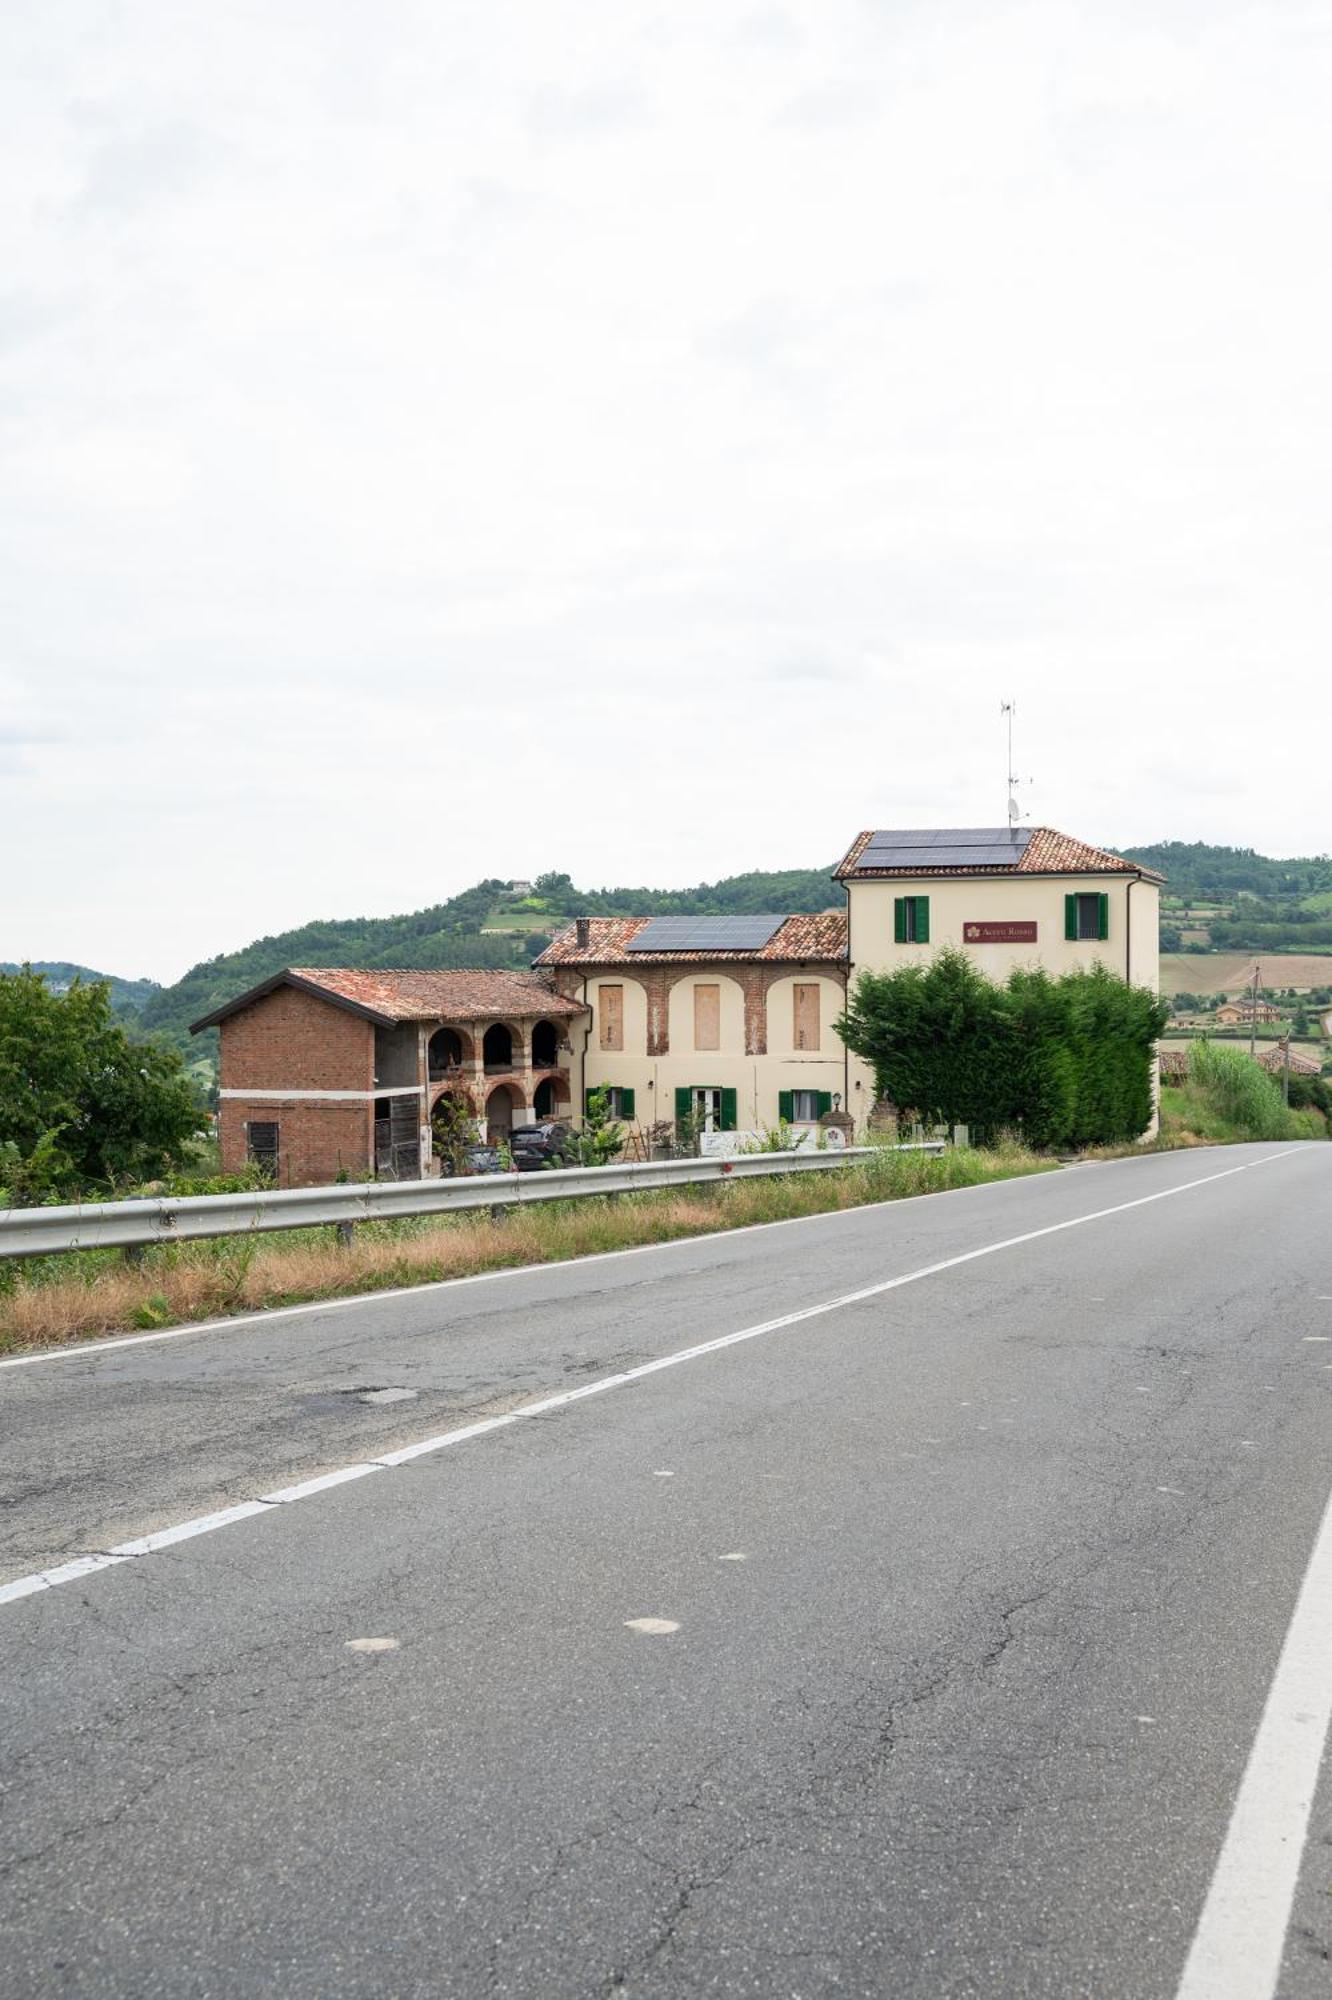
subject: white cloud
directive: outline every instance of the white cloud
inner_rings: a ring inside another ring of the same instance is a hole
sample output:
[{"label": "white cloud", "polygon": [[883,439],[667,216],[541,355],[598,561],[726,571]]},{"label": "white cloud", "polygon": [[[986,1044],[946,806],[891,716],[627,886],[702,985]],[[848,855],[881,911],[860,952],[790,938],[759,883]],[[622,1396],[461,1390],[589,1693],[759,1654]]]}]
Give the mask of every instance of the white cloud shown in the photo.
[{"label": "white cloud", "polygon": [[870,821],[978,822],[1003,812],[999,696],[1016,694],[1033,813],[1091,838],[1216,837],[1286,852],[1323,849],[1328,426],[1325,119],[1332,37],[1319,9],[1198,4],[869,6],[858,1],[598,0],[571,15],[523,0],[382,9],[365,0],[221,0],[205,13],[13,0],[0,23],[0,707],[4,851],[26,856],[6,882],[7,952],[174,973],[195,957],[323,912],[402,910],[494,872],[677,882],[834,856]]}]

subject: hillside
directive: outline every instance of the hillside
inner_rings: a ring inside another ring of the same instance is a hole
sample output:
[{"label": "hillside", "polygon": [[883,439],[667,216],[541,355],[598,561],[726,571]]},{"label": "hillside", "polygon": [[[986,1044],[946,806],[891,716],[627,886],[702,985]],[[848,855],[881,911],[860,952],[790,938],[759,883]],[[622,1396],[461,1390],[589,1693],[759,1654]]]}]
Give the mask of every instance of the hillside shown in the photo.
[{"label": "hillside", "polygon": [[556,929],[577,914],[800,912],[830,908],[841,900],[828,868],[804,871],[754,872],[683,890],[632,888],[581,890],[564,873],[539,876],[529,895],[513,896],[509,884],[492,877],[444,903],[402,916],[321,921],[257,941],[237,952],[218,956],[191,969],[177,984],[156,992],[141,1015],[141,1026],[197,1054],[200,1043],[189,1036],[189,1023],[213,1010],[228,998],[291,964],[402,968],[474,966],[524,969]]},{"label": "hillside", "polygon": [[[188,1035],[188,1023],[289,964],[383,967],[526,966],[558,926],[579,914],[692,914],[814,911],[840,904],[841,894],[826,868],[752,872],[682,889],[578,888],[567,874],[548,872],[516,894],[512,884],[490,877],[446,901],[405,915],[319,920],[203,962],[167,989],[150,982],[111,978],[113,1003],[122,1017],[174,1043],[196,1059],[210,1049]],[[1322,984],[1309,969],[1309,954],[1329,954],[1325,962],[1332,979],[1332,860],[1325,856],[1273,860],[1248,849],[1172,841],[1118,849],[1168,876],[1162,907],[1162,953],[1184,953],[1190,961],[1185,971],[1171,971],[1169,985],[1210,992],[1225,985],[1219,958],[1261,951],[1270,984]],[[102,977],[76,965],[50,964],[39,967],[54,980]],[[1304,953],[1300,969],[1284,973],[1279,951]]]},{"label": "hillside", "polygon": [[[127,1024],[138,1021],[148,1001],[163,990],[158,983],[149,979],[129,980],[70,962],[31,961],[31,969],[44,976],[49,987],[60,992],[78,980],[85,984],[102,983],[108,985],[113,1014]],[[0,962],[0,973],[13,973],[22,969],[17,963]]]}]

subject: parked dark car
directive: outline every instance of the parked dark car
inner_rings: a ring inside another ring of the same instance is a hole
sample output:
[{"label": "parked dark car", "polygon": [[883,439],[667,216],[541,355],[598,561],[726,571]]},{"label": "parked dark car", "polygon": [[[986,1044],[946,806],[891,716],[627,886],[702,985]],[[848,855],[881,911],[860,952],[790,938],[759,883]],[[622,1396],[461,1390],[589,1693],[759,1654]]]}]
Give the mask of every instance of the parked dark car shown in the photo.
[{"label": "parked dark car", "polygon": [[492,1146],[478,1143],[467,1147],[464,1156],[464,1172],[468,1174],[490,1174],[502,1171],[502,1160],[499,1151]]},{"label": "parked dark car", "polygon": [[562,1166],[576,1159],[577,1143],[571,1128],[559,1121],[544,1121],[539,1123],[515,1128],[510,1135],[509,1143],[515,1167],[521,1172]]}]

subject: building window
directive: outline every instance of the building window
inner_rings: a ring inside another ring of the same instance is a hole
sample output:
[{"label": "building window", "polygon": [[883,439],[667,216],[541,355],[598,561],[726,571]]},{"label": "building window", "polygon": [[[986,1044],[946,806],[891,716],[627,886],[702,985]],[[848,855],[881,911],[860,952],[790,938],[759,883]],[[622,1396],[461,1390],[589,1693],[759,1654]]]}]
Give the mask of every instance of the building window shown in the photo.
[{"label": "building window", "polygon": [[632,1121],[635,1116],[635,1089],[619,1086],[595,1085],[587,1088],[584,1099],[590,1099],[594,1094],[605,1099],[608,1118],[619,1121]]},{"label": "building window", "polygon": [[737,1091],[731,1088],[706,1086],[681,1086],[675,1090],[675,1113],[677,1124],[685,1120],[693,1121],[695,1132],[734,1131],[737,1126]]},{"label": "building window", "polygon": [[615,1052],[623,1051],[624,1044],[623,1006],[624,988],[618,984],[602,984],[598,990],[599,1034],[599,1047],[602,1051]]},{"label": "building window", "polygon": [[277,1121],[252,1121],[246,1123],[247,1158],[271,1178],[276,1179],[278,1173],[280,1128]]},{"label": "building window", "polygon": [[1108,937],[1109,898],[1108,893],[1071,893],[1065,897],[1065,937],[1071,941],[1105,941]]},{"label": "building window", "polygon": [[898,897],[894,901],[894,938],[896,943],[928,943],[930,938],[929,915],[929,898],[925,896]]},{"label": "building window", "polygon": [[779,1117],[785,1122],[797,1124],[814,1124],[832,1108],[831,1093],[812,1090],[793,1090],[779,1093]]},{"label": "building window", "polygon": [[796,982],[794,986],[794,1018],[793,1039],[795,1050],[817,1051],[820,1047],[820,995],[817,983]]},{"label": "building window", "polygon": [[694,1047],[696,1051],[718,1051],[720,1047],[720,986],[716,984],[695,984],[694,989]]}]

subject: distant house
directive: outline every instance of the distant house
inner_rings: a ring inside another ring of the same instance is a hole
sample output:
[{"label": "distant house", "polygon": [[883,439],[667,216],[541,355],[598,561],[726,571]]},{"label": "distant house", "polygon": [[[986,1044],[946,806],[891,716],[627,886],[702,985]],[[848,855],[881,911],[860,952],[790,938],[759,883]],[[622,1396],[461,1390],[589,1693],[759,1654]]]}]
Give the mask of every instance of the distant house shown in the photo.
[{"label": "distant house", "polygon": [[1251,1001],[1238,1001],[1226,1002],[1216,1008],[1213,1018],[1218,1024],[1233,1025],[1268,1024],[1278,1022],[1285,1018],[1283,1010],[1265,1001],[1255,1003]]},{"label": "distant house", "polygon": [[1272,1044],[1256,1053],[1255,1061],[1268,1072],[1278,1076],[1284,1073],[1287,1064],[1292,1075],[1317,1076],[1321,1074],[1321,1066],[1319,1062],[1294,1049],[1288,1051],[1280,1044]]},{"label": "distant house", "polygon": [[433,1169],[432,1119],[443,1097],[453,1098],[491,1141],[503,1139],[514,1127],[570,1111],[570,1037],[588,1010],[536,975],[490,970],[438,971],[288,968],[193,1024],[192,1033],[214,1025],[220,1029],[220,1146],[223,1171],[238,1171],[248,1160],[264,1165],[282,1186],[323,1185],[342,1175],[416,1179]]}]

